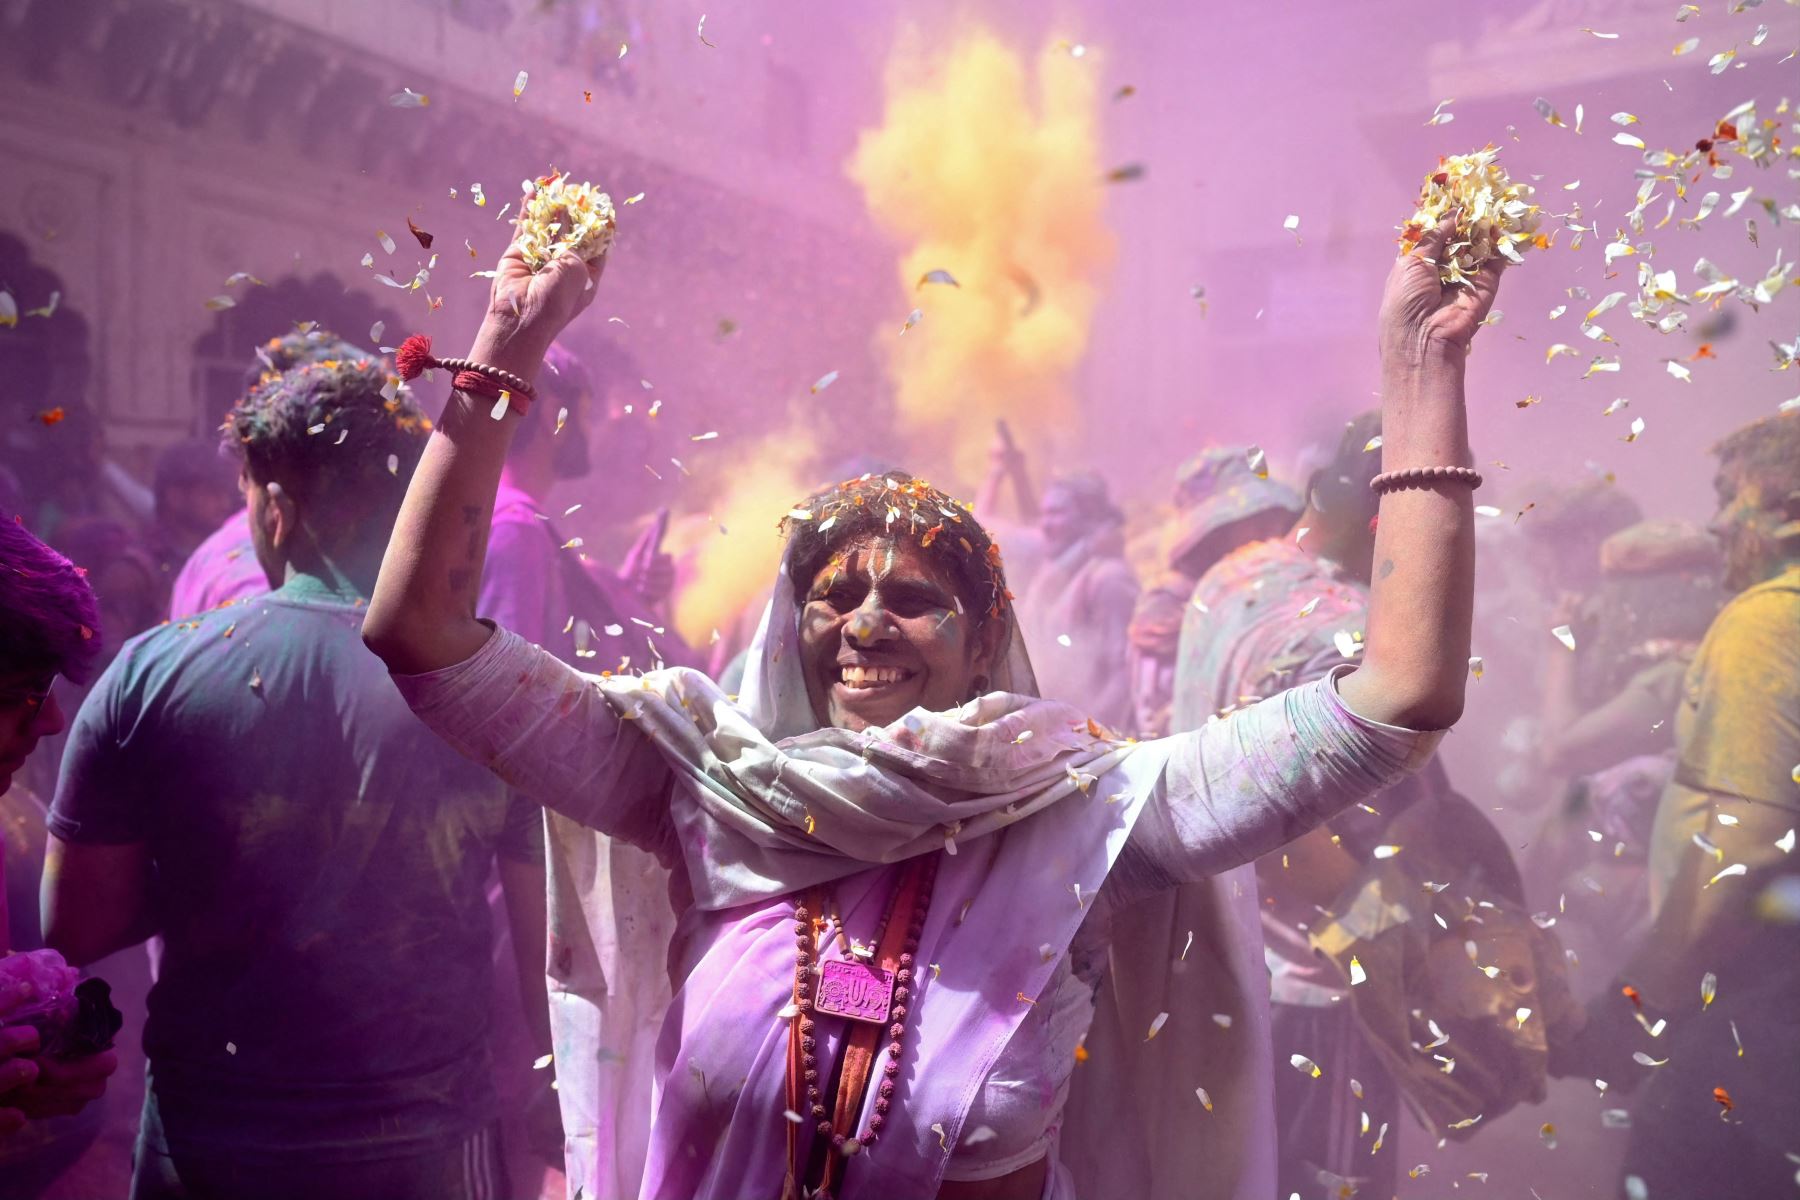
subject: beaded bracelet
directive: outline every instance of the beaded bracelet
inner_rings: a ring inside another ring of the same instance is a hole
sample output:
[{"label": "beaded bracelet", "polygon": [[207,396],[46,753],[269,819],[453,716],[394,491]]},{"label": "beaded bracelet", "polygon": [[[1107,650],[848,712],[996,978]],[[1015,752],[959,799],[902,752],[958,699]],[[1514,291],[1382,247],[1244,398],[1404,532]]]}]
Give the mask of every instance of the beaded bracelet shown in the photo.
[{"label": "beaded bracelet", "polygon": [[523,378],[497,367],[465,358],[437,358],[432,355],[430,338],[416,334],[404,340],[396,350],[395,359],[401,378],[410,382],[427,369],[440,368],[456,372],[452,385],[456,390],[497,397],[506,393],[511,408],[523,416],[535,396],[535,387]]},{"label": "beaded bracelet", "polygon": [[1411,468],[1379,474],[1370,481],[1370,489],[1378,494],[1410,488],[1424,488],[1436,483],[1455,483],[1467,485],[1471,490],[1481,487],[1484,477],[1474,468],[1458,466],[1428,466]]}]

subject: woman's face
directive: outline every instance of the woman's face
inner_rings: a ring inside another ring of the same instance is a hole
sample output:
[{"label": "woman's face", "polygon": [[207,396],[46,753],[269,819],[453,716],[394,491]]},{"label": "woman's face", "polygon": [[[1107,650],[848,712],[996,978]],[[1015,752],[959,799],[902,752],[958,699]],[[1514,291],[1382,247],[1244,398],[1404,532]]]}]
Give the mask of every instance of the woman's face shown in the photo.
[{"label": "woman's face", "polygon": [[854,730],[889,725],[917,707],[940,711],[956,708],[974,696],[991,674],[994,636],[980,636],[972,613],[959,612],[953,579],[914,542],[872,536],[845,544],[811,581],[799,581],[807,588],[799,615],[802,664],[814,715],[821,725]]}]

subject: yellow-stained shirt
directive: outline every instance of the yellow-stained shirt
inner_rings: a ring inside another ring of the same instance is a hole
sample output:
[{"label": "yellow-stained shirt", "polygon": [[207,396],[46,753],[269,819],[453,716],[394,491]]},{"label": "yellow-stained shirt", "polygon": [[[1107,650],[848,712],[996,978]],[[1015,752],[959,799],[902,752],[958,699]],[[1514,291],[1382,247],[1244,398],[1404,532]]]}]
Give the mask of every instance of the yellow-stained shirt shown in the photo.
[{"label": "yellow-stained shirt", "polygon": [[[1776,928],[1757,909],[1757,899],[1779,876],[1800,870],[1796,856],[1776,844],[1800,822],[1800,785],[1793,776],[1800,761],[1800,565],[1741,593],[1715,618],[1686,677],[1675,723],[1679,763],[1660,803],[1650,852],[1650,887],[1655,923],[1631,973],[1645,993],[1663,1001],[1691,992],[1706,962],[1753,946]],[[1739,863],[1745,874],[1718,875]]]}]

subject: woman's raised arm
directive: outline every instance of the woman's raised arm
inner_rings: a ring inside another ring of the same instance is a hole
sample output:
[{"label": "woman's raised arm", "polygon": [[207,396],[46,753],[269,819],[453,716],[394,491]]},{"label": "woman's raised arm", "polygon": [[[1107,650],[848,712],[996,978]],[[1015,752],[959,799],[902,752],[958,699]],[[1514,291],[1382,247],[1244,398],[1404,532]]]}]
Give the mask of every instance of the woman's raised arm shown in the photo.
[{"label": "woman's raised arm", "polygon": [[[1461,716],[1468,670],[1474,587],[1473,489],[1462,483],[1443,481],[1387,492],[1380,501],[1365,651],[1360,668],[1339,682],[1340,693],[1354,712],[1370,720],[1417,729],[1446,729]],[[1492,258],[1464,285],[1442,285],[1436,261],[1454,228],[1448,217],[1393,266],[1386,285],[1380,316],[1384,472],[1439,466],[1472,466],[1464,401],[1464,369],[1472,340],[1494,301],[1505,260]]]},{"label": "woman's raised arm", "polygon": [[[388,546],[363,627],[364,642],[397,674],[416,674],[440,669],[469,659],[491,633],[475,616],[495,496],[508,448],[519,420],[549,420],[554,414],[506,412],[501,420],[492,419],[493,400],[453,390],[410,483]],[[588,263],[565,254],[533,274],[516,245],[508,249],[497,269],[486,317],[467,357],[534,382],[548,348],[572,318],[590,303],[605,260]]]}]

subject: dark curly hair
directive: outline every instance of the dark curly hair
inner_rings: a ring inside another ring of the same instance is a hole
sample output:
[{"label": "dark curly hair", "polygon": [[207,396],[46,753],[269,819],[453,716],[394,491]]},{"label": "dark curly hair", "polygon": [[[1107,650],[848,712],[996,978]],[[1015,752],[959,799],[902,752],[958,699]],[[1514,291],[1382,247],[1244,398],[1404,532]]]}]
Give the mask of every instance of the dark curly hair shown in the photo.
[{"label": "dark curly hair", "polygon": [[903,471],[887,471],[842,482],[802,500],[780,523],[789,544],[788,565],[801,597],[808,582],[851,542],[870,536],[913,538],[931,560],[943,567],[953,581],[958,598],[978,629],[1004,613],[1013,596],[1007,589],[1000,549],[965,504]]},{"label": "dark curly hair", "polygon": [[355,536],[365,519],[392,521],[432,426],[385,360],[365,355],[353,359],[307,362],[260,385],[234,406],[225,423],[226,438],[240,456],[251,479],[259,483],[277,482],[305,506],[314,536],[337,543]]},{"label": "dark curly hair", "polygon": [[254,361],[247,369],[244,385],[246,390],[252,390],[303,364],[330,360],[347,361],[370,357],[368,351],[357,347],[329,330],[314,326],[271,337],[256,348]]}]

